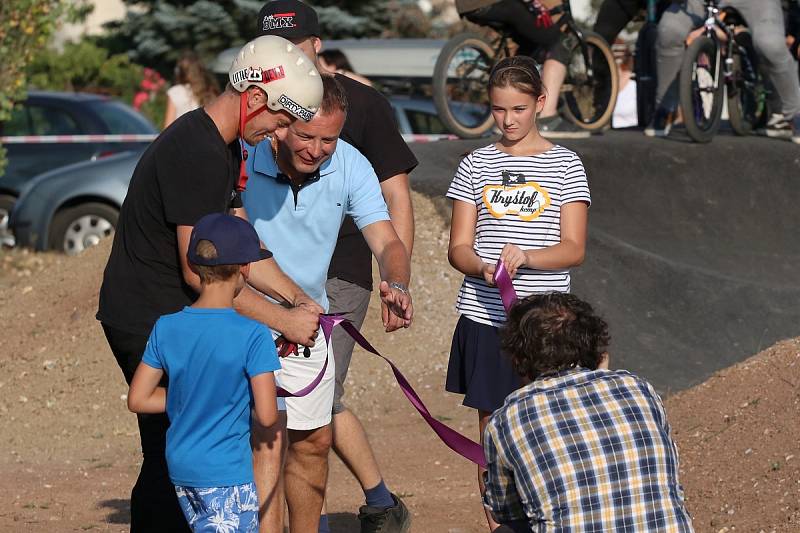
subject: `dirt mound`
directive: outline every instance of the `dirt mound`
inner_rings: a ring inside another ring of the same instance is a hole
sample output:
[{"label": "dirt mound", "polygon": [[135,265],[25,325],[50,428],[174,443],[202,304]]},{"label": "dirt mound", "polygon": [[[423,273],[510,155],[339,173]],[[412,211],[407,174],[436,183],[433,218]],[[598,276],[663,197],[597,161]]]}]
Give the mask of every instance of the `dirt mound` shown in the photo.
[{"label": "dirt mound", "polygon": [[800,531],[800,382],[800,338],[782,342],[745,361],[718,373],[700,385],[670,397],[666,403],[680,452],[682,479],[697,531]]},{"label": "dirt mound", "polygon": [[[0,531],[126,531],[129,493],[139,468],[138,439],[134,417],[124,409],[126,388],[94,315],[98,291],[110,241],[77,258],[15,251],[0,254],[0,317],[5,325],[0,358]],[[798,385],[800,381],[800,341],[787,341],[716,375],[703,384],[668,398],[668,411],[680,449],[684,484],[697,531],[795,531],[799,521]],[[355,356],[346,401],[360,416],[369,433],[390,488],[403,496],[414,514],[415,532],[485,532],[473,467],[441,444],[397,389],[387,365],[362,352]],[[443,392],[444,373],[455,316],[452,306],[460,278],[446,263],[448,229],[440,205],[417,193],[413,194],[418,223],[414,263],[415,324],[410,330],[388,335],[382,333],[374,300],[363,331],[376,347],[398,364],[436,416],[467,435],[477,437],[475,415],[460,406],[460,398]],[[329,509],[335,531],[357,531],[355,513],[362,502],[358,486],[340,463],[332,461]]]}]

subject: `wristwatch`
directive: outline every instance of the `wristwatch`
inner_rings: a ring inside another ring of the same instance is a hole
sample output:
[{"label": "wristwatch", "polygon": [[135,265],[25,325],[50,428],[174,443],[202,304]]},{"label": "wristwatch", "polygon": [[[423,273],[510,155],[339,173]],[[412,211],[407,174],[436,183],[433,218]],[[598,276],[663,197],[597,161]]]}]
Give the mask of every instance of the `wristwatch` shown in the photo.
[{"label": "wristwatch", "polygon": [[398,282],[390,282],[389,285],[390,288],[396,289],[403,293],[410,296],[410,292],[408,288],[405,284]]}]

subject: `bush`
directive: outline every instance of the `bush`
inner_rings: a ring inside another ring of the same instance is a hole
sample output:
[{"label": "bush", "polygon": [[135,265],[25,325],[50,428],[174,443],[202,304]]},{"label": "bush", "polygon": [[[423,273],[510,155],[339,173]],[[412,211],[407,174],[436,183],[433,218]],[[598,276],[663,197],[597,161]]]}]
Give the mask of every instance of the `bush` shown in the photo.
[{"label": "bush", "polygon": [[[37,51],[47,43],[60,18],[66,14],[77,16],[83,7],[80,2],[76,3],[73,10],[69,9],[60,0],[1,0],[0,5],[0,67],[0,123],[8,119],[15,101],[22,100],[26,88],[25,67]],[[5,164],[5,151],[0,145],[0,175],[2,175]]]},{"label": "bush", "polygon": [[27,74],[30,86],[38,89],[77,92],[92,92],[116,97],[130,103],[139,86],[143,71],[142,67],[134,63],[124,54],[110,55],[108,51],[85,39],[76,43],[67,43],[61,53],[49,48],[37,54],[28,67]]}]

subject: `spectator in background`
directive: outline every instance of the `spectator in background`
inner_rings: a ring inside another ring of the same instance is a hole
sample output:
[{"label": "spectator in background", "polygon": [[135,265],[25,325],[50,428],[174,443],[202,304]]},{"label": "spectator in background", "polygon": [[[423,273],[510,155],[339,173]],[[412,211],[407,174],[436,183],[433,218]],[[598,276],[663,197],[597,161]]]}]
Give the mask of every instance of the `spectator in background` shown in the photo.
[{"label": "spectator in background", "polygon": [[501,336],[502,349],[509,355],[514,369],[528,384],[508,396],[503,406],[493,414],[483,435],[487,464],[484,504],[502,526],[494,531],[656,531],[682,533],[693,532],[691,519],[685,507],[683,490],[678,480],[678,453],[661,399],[648,382],[624,370],[608,370],[608,331],[606,322],[595,314],[591,306],[572,294],[556,293],[531,295],[513,306]]},{"label": "spectator in background", "polygon": [[[374,89],[340,74],[334,74],[335,79],[342,85],[349,103],[344,125],[339,137],[354,147],[366,157],[374,169],[395,230],[402,241],[410,258],[413,249],[414,225],[408,175],[418,162],[399,134],[390,102]],[[411,515],[397,494],[392,494],[384,481],[364,428],[358,418],[344,403],[345,383],[354,345],[353,339],[339,327],[333,331],[332,342],[336,370],[333,409],[334,428],[332,448],[358,480],[364,493],[365,504],[358,510],[362,533],[393,533],[409,529]],[[363,323],[369,304],[372,287],[372,252],[352,217],[348,216],[342,225],[329,269],[326,292],[330,305],[329,313],[341,313],[358,328]],[[262,34],[277,35],[290,40],[322,69],[317,57],[323,45],[319,37],[321,33],[318,17],[313,8],[299,0],[274,0],[266,3],[259,14],[258,27]],[[265,495],[279,485],[280,459],[275,449],[262,446],[255,450],[256,483]],[[262,518],[261,529],[268,532],[281,531],[278,526],[284,517],[270,512]],[[281,442],[287,433],[269,431],[259,436],[263,442]],[[394,325],[385,323],[387,333],[397,329]],[[290,25],[284,20],[289,12],[294,14]],[[327,444],[322,440],[318,443],[327,450]],[[409,287],[395,284],[406,292]],[[321,524],[327,523],[327,517],[322,516]]]},{"label": "spectator in background", "polygon": [[176,119],[186,113],[205,105],[215,98],[220,92],[216,81],[212,74],[206,69],[198,57],[192,52],[185,52],[175,65],[175,84],[167,90],[167,106],[164,119],[163,129],[167,128]]},{"label": "spectator in background", "polygon": [[356,73],[346,55],[340,49],[329,49],[322,51],[318,54],[319,62],[322,68],[333,74],[341,74],[369,86],[373,86],[369,79]]},{"label": "spectator in background", "polygon": [[631,78],[633,63],[633,56],[630,46],[621,39],[617,39],[613,44],[612,48],[619,71],[619,90],[616,103],[612,117],[612,128],[626,128],[638,126],[637,101],[637,85],[635,80]]}]

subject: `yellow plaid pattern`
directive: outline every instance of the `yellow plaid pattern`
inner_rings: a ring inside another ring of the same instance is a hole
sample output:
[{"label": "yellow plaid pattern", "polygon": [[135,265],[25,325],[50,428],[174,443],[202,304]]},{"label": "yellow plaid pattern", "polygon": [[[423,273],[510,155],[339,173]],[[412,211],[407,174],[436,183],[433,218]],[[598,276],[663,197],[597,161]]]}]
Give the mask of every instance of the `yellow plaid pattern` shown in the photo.
[{"label": "yellow plaid pattern", "polygon": [[487,463],[485,502],[501,523],[525,523],[525,531],[570,533],[577,532],[664,532],[687,533],[693,531],[691,520],[685,507],[683,490],[678,481],[678,454],[661,400],[650,384],[627,371],[590,370],[578,368],[543,377],[509,395],[503,407],[494,413],[483,436]]}]

